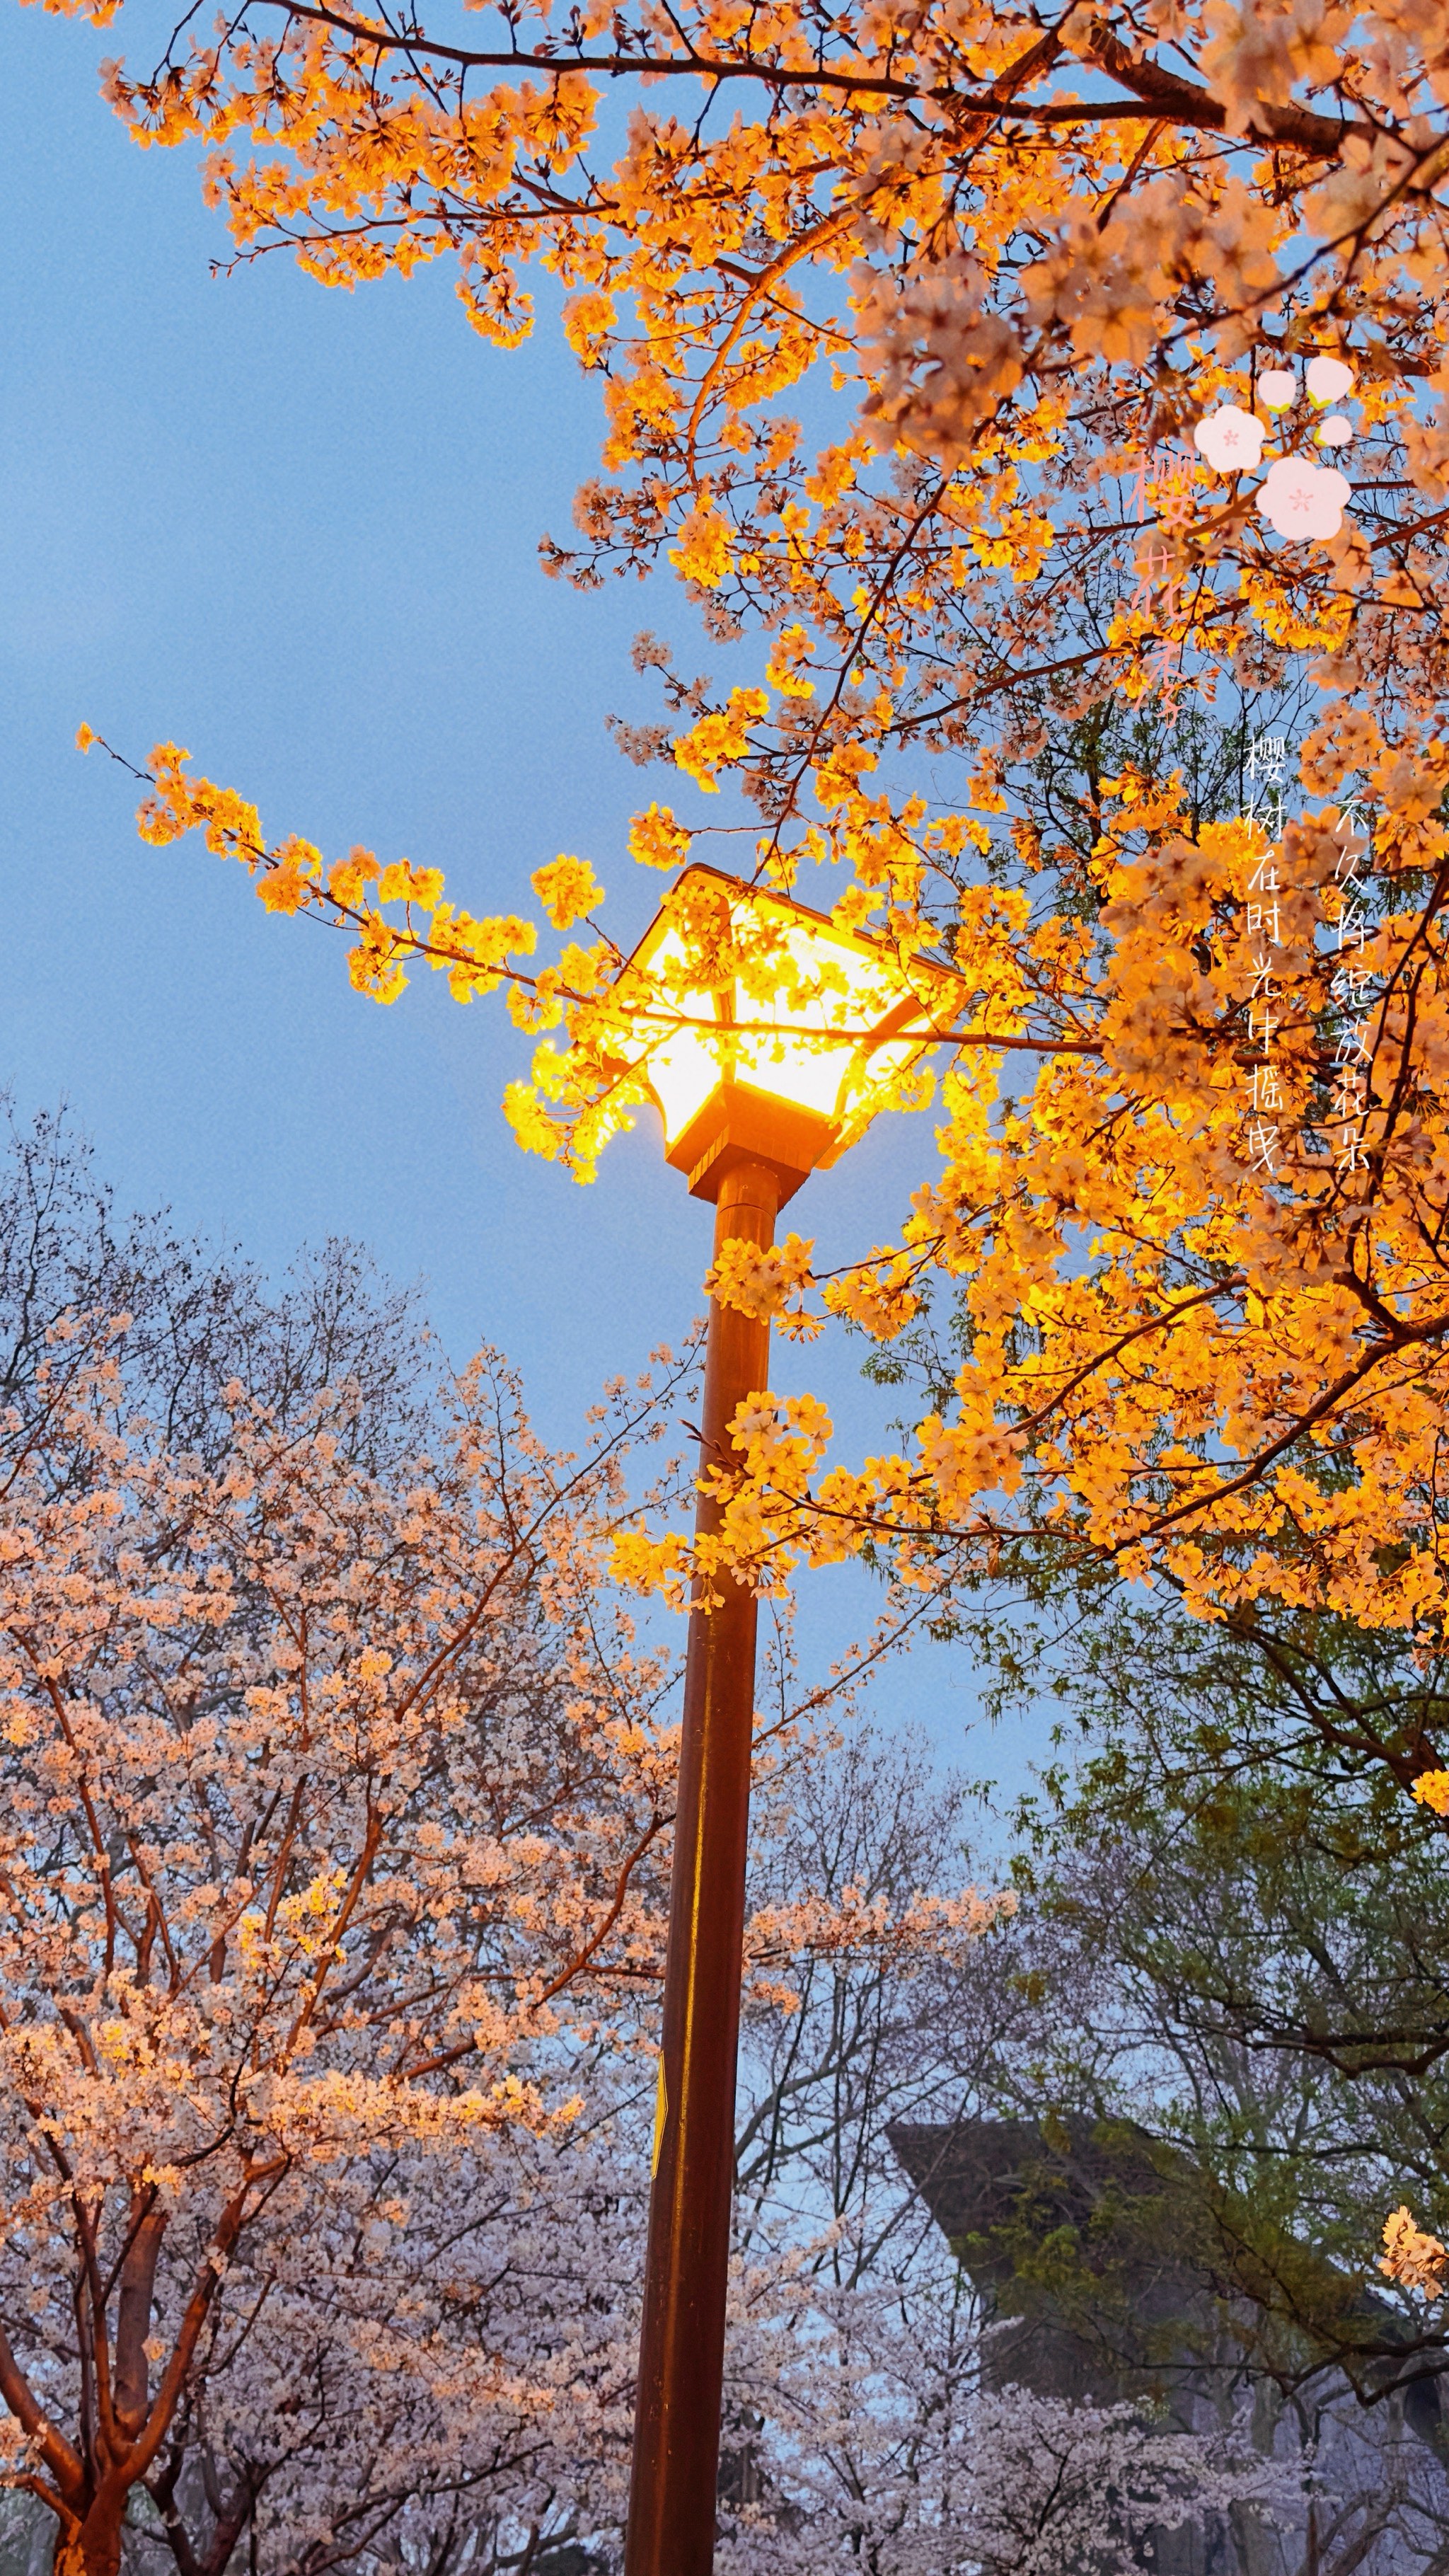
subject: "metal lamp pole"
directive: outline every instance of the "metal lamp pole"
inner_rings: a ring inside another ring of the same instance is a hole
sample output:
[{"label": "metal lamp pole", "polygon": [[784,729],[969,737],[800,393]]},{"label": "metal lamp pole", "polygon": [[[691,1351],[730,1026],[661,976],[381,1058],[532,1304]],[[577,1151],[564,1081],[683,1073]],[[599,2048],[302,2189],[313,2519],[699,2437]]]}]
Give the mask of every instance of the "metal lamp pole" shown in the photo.
[{"label": "metal lamp pole", "polygon": [[[690,1616],[664,2003],[662,2055],[625,2567],[626,2576],[710,2576],[714,2553],[726,2297],[733,2183],[734,2123],[753,1719],[757,1603],[749,1592],[731,1584],[721,1608]],[[707,1339],[702,1466],[724,1463],[732,1453],[727,1427],[739,1403],[768,1384],[769,1325],[712,1301]],[[768,1249],[781,1196],[780,1174],[762,1162],[746,1161],[725,1176],[716,1202],[715,1257],[734,1238]],[[695,1527],[702,1536],[717,1528],[720,1506],[701,1494]]]},{"label": "metal lamp pole", "polygon": [[[753,1721],[756,1607],[752,1594],[725,1578],[719,1608],[690,1614],[653,2181],[651,2196],[625,2576],[711,2576],[714,2555]],[[768,1250],[778,1212],[812,1172],[829,1167],[954,1016],[956,981],[933,967],[906,973],[892,949],[784,896],[691,862],[629,961],[647,989],[657,974],[682,1008],[677,1029],[654,1024],[619,1065],[654,1099],[663,1123],[666,1161],[716,1206],[715,1257],[733,1240]],[[704,1399],[703,1466],[730,1462],[729,1424],[742,1401],[768,1387],[769,1325],[713,1302],[709,1318]],[[758,932],[770,932],[783,965],[778,1006],[764,987],[759,954],[746,974],[729,946],[745,924],[744,961]],[[695,1527],[702,1537],[718,1529],[719,1505],[701,1495]],[[689,981],[690,945],[703,931],[698,988]]]}]

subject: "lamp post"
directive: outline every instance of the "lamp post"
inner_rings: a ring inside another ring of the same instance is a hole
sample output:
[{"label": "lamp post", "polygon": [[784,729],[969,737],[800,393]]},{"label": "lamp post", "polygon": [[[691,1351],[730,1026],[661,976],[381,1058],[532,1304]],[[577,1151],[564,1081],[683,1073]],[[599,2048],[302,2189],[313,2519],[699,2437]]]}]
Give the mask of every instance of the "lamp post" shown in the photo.
[{"label": "lamp post", "polygon": [[[692,1610],[688,1646],[625,2576],[709,2576],[714,2556],[753,1717],[757,1603],[748,1588],[724,1579],[719,1607]],[[928,1005],[887,950],[806,908],[701,867],[688,868],[631,961],[670,988],[678,1012],[630,1069],[662,1113],[667,1161],[685,1173],[692,1194],[716,1203],[715,1260],[732,1239],[769,1249],[778,1212],[814,1169],[830,1164],[868,1124],[888,1085],[935,1041]],[[734,1461],[729,1426],[740,1404],[767,1387],[769,1324],[710,1303],[702,1428],[704,1469]],[[720,1501],[701,1491],[695,1530],[708,1536],[718,1525]]]}]

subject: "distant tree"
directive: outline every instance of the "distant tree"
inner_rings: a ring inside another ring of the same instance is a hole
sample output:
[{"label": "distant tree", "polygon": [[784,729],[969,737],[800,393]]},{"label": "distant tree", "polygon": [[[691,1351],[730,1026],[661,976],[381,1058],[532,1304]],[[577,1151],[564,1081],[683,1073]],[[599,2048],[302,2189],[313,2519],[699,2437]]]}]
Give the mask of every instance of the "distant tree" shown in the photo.
[{"label": "distant tree", "polygon": [[304,1254],[276,1288],[238,1248],[219,1249],[178,1231],[168,1211],[120,1216],[111,1187],[97,1176],[90,1144],[66,1112],[41,1111],[27,1124],[0,1094],[0,1406],[30,1420],[36,1403],[38,1371],[54,1356],[48,1335],[63,1317],[78,1357],[112,1343],[115,1319],[130,1319],[115,1349],[119,1401],[144,1413],[158,1434],[180,1450],[207,1457],[228,1444],[231,1418],[223,1393],[235,1381],[284,1420],[303,1413],[323,1389],[352,1388],[357,1399],[333,1431],[357,1455],[397,1454],[421,1436],[431,1375],[419,1294],[387,1284],[361,1246],[336,1238]]},{"label": "distant tree", "polygon": [[[763,2576],[862,2564],[879,2576],[1070,2576],[1133,2576],[1156,2535],[1255,2510],[1290,2512],[1302,2493],[1293,2471],[1255,2452],[1243,2424],[1212,2437],[1149,2424],[1135,2408],[1074,2405],[1017,2388],[983,2394],[961,2370],[970,2342],[955,2352],[881,2306],[869,2320],[859,2314],[835,2368],[803,2348],[794,2358],[788,2447],[779,2454],[781,2501],[724,2549],[721,2566],[735,2576]],[[831,2411],[848,2394],[848,2413]]]},{"label": "distant tree", "polygon": [[[1071,2576],[1138,2565],[1146,2533],[1206,2525],[1220,2549],[1231,2518],[1253,2547],[1275,2521],[1302,2530],[1301,2463],[1257,2446],[1247,2379],[1212,2426],[1163,2423],[1152,2406],[1067,2404],[1021,2387],[1006,2387],[988,2304],[977,2295],[891,2144],[897,2122],[955,2124],[1011,2103],[1043,2029],[1077,2000],[1039,1981],[1035,1926],[1003,1912],[988,1937],[816,1950],[748,1987],[738,2128],[737,2267],[728,2356],[721,2565],[741,2576],[865,2565],[881,2576],[983,2568]],[[943,1775],[921,1739],[851,1730],[827,1758],[801,1761],[759,1799],[750,1886],[757,1924],[801,1885],[898,1924],[924,1889],[953,1886],[978,1815],[966,1782]]]}]

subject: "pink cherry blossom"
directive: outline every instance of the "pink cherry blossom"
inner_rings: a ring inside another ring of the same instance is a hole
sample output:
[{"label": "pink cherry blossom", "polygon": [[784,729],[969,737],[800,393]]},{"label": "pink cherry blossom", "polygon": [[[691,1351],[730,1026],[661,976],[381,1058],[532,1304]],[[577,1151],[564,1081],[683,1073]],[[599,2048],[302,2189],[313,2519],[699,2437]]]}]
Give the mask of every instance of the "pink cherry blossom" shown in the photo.
[{"label": "pink cherry blossom", "polygon": [[1325,419],[1316,430],[1316,442],[1322,445],[1337,448],[1349,443],[1353,435],[1352,423],[1341,414],[1335,414]]},{"label": "pink cherry blossom", "polygon": [[1352,389],[1355,379],[1354,370],[1339,360],[1320,355],[1311,361],[1306,372],[1307,389],[1312,400],[1317,404],[1325,407],[1346,397]]},{"label": "pink cherry blossom", "polygon": [[1282,536],[1327,538],[1337,534],[1352,490],[1348,480],[1334,469],[1318,467],[1297,456],[1279,459],[1271,466],[1258,493],[1259,511]]},{"label": "pink cherry blossom", "polygon": [[1197,422],[1193,434],[1195,444],[1219,472],[1227,474],[1254,468],[1259,464],[1265,432],[1262,423],[1250,414],[1235,406],[1228,406]]},{"label": "pink cherry blossom", "polygon": [[1275,413],[1290,408],[1296,397],[1296,380],[1291,370],[1268,370],[1259,377],[1256,397],[1265,409]]}]

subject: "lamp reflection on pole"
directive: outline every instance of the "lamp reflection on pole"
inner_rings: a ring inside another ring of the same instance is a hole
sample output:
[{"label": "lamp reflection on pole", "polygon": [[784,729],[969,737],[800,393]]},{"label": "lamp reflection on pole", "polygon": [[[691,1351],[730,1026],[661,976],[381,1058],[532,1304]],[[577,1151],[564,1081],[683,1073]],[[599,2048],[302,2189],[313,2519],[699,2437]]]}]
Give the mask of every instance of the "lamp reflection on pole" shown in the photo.
[{"label": "lamp reflection on pole", "polygon": [[[689,1633],[625,2576],[709,2576],[714,2555],[754,1697],[756,1602],[750,1590],[725,1578],[719,1607],[692,1611]],[[914,987],[889,949],[797,904],[699,866],[688,868],[631,961],[668,992],[674,1013],[629,1069],[651,1094],[663,1118],[666,1158],[716,1210],[714,1260],[733,1239],[767,1251],[778,1212],[813,1171],[834,1163],[938,1034],[923,989],[950,980],[917,965]],[[767,1388],[769,1322],[711,1302],[706,1356],[701,1469],[735,1463],[729,1428],[740,1404]],[[706,1537],[719,1527],[720,1501],[701,1492],[695,1530]]]}]

